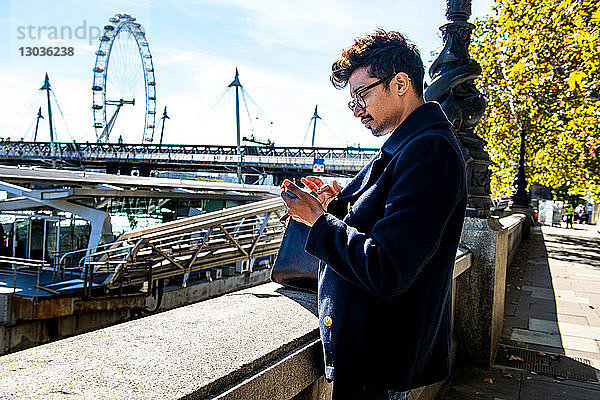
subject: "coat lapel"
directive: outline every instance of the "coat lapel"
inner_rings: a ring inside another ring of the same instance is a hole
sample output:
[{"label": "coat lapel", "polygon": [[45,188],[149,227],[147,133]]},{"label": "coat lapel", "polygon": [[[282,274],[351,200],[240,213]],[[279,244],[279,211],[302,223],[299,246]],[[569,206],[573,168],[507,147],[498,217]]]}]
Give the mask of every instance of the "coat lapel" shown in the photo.
[{"label": "coat lapel", "polygon": [[[436,126],[447,128],[451,126],[439,104],[434,102],[429,102],[422,105],[410,114],[407,118],[391,135],[379,151],[371,160],[337,196],[330,205],[335,207],[340,206],[348,201],[353,202],[355,198],[363,192],[372,181],[372,179],[378,177],[381,173],[382,168],[380,164],[388,159],[388,162],[414,137],[424,130]],[[338,209],[345,214],[346,208],[345,207]]]},{"label": "coat lapel", "polygon": [[373,176],[373,172],[375,168],[381,161],[383,156],[381,150],[380,150],[352,181],[338,194],[337,198],[341,201],[351,198],[355,196],[366,188],[370,181]]}]

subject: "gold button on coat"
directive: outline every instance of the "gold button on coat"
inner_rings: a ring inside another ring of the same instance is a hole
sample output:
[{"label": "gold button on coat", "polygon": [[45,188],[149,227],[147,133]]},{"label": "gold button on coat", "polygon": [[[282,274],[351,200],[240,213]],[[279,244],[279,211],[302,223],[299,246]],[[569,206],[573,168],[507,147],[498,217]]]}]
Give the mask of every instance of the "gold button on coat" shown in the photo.
[{"label": "gold button on coat", "polygon": [[325,316],[323,320],[324,325],[328,327],[330,327],[332,325],[332,321],[331,317],[327,316]]}]

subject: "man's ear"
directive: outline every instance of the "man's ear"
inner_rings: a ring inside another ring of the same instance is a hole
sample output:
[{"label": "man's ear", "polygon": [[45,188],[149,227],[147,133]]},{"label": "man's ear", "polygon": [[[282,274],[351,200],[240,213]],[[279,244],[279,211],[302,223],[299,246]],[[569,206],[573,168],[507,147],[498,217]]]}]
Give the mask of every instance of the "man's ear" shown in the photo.
[{"label": "man's ear", "polygon": [[404,95],[409,89],[410,87],[410,79],[406,73],[402,72],[400,72],[393,78],[394,86],[396,90],[396,93],[400,96]]}]

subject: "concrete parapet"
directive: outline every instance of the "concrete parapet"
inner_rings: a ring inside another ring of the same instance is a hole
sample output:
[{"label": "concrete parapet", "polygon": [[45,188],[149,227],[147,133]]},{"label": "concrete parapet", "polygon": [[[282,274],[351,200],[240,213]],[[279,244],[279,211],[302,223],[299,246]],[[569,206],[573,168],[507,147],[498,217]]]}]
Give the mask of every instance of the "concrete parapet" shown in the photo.
[{"label": "concrete parapet", "polygon": [[[0,319],[0,354],[21,350],[57,339],[79,334],[140,317],[142,307],[154,311],[158,299],[141,294],[133,296],[87,300],[77,297],[38,299],[16,297],[14,311],[10,319],[14,323],[8,323],[5,317]],[[255,271],[210,281],[196,282],[185,287],[166,287],[158,312],[179,307],[244,288],[270,282],[270,268]],[[3,304],[6,305],[6,296],[0,295],[0,318]]]},{"label": "concrete parapet", "polygon": [[330,395],[332,385],[326,382],[324,378],[322,348],[320,339],[315,338],[309,343],[302,345],[296,350],[254,374],[249,376],[242,382],[214,398],[220,400],[237,400],[260,399],[286,400],[291,399],[298,400],[323,399]]},{"label": "concrete parapet", "polygon": [[[140,399],[181,399],[326,400],[331,398],[332,385],[323,378],[322,351],[319,339],[315,295],[286,289],[275,283],[268,283],[164,312],[0,357],[0,398],[15,399],[110,399],[117,398]],[[522,216],[515,215],[499,220],[470,219],[466,221],[454,270],[454,324],[457,343],[453,343],[453,352],[485,364],[490,362],[495,342],[502,327],[506,265],[509,256],[519,244]],[[409,394],[410,400],[429,400],[434,399],[441,384],[414,389]],[[181,301],[174,296],[171,306],[177,305]]]},{"label": "concrete parapet", "polygon": [[507,266],[511,265],[513,258],[516,253],[516,251],[524,238],[528,237],[530,233],[530,224],[528,223],[530,216],[522,213],[515,213],[501,219],[500,221],[503,227],[508,230],[507,249]]},{"label": "concrete parapet", "polygon": [[524,216],[526,221],[521,225],[521,229],[523,238],[529,238],[531,235],[531,227],[535,225],[535,222],[533,216],[533,209],[530,207],[512,207],[505,210],[505,216],[511,216],[520,215]]},{"label": "concrete parapet", "polygon": [[316,315],[316,295],[289,291],[273,283],[269,283],[172,310],[0,357],[0,398],[13,399],[163,399],[240,398],[289,399],[323,375],[318,369],[321,358]]},{"label": "concrete parapet", "polygon": [[471,268],[456,280],[455,309],[455,332],[458,343],[458,352],[460,357],[476,364],[489,365],[493,359],[496,346],[501,335],[503,322],[506,268],[520,242],[522,235],[522,225],[526,217],[521,214],[515,214],[501,219],[493,218],[487,219],[465,218],[460,245],[472,251],[473,259]]},{"label": "concrete parapet", "polygon": [[[218,399],[311,400],[331,398],[332,385],[323,378],[322,346],[318,337],[318,324],[315,295],[286,289],[275,283],[268,283],[179,308],[0,357],[0,398],[15,399],[109,399],[118,398],[141,399]],[[465,250],[458,250],[454,277],[467,271],[471,263],[471,254]],[[414,390],[410,394],[411,400],[433,399],[440,384]]]}]

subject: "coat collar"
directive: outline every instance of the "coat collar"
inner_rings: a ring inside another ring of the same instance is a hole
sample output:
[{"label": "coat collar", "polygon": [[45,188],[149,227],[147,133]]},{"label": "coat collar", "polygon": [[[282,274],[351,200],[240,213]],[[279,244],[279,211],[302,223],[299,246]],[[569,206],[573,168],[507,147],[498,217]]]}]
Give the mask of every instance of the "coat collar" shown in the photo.
[{"label": "coat collar", "polygon": [[414,110],[394,131],[383,145],[381,150],[388,155],[393,155],[400,148],[411,138],[418,133],[435,126],[452,127],[440,105],[436,102],[427,102]]},{"label": "coat collar", "polygon": [[389,156],[395,154],[406,143],[413,137],[419,133],[434,126],[441,126],[450,128],[450,124],[440,105],[436,102],[427,102],[416,109],[397,127],[376,155],[355,177],[338,195],[337,200],[343,200],[355,196],[366,188],[372,177],[373,173],[374,165],[389,160]]}]

